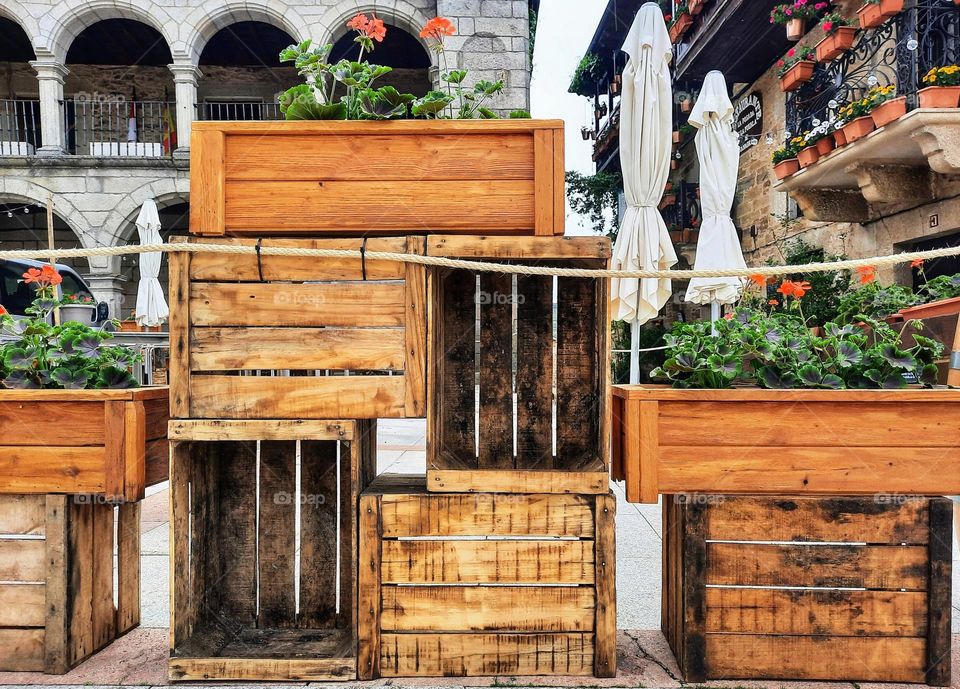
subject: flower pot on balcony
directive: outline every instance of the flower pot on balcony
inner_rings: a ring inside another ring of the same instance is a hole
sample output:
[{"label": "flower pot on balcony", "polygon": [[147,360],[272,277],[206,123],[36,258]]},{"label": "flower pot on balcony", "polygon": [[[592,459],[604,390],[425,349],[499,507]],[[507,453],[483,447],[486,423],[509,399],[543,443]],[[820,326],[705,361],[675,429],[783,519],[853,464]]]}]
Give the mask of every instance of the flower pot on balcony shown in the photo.
[{"label": "flower pot on balcony", "polygon": [[819,153],[816,145],[812,145],[798,151],[797,159],[801,168],[805,168],[815,163],[819,160]]},{"label": "flower pot on balcony", "polygon": [[852,143],[874,131],[875,127],[872,117],[868,115],[853,120],[844,125],[843,130],[844,135],[848,143]]},{"label": "flower pot on balcony", "polygon": [[679,16],[669,30],[669,36],[672,43],[678,43],[680,39],[687,31],[693,23],[693,16],[686,12]]},{"label": "flower pot on balcony", "polygon": [[860,8],[857,12],[861,28],[866,30],[878,27],[884,22],[885,18],[881,11],[881,7],[879,3],[867,3]]},{"label": "flower pot on balcony", "polygon": [[817,44],[816,49],[816,53],[818,61],[823,62],[828,62],[834,60],[845,52],[853,47],[856,39],[856,27],[848,26],[837,27],[834,33],[828,35]]},{"label": "flower pot on balcony", "polygon": [[786,92],[794,91],[804,83],[812,79],[815,67],[815,62],[807,60],[803,60],[798,62],[785,73],[780,79],[780,87],[781,91]]},{"label": "flower pot on balcony", "polygon": [[683,243],[690,244],[696,244],[698,240],[699,229],[692,229],[688,228],[683,230]]},{"label": "flower pot on balcony", "polygon": [[816,142],[816,147],[820,157],[822,157],[827,155],[835,149],[835,142],[833,136],[826,136]]},{"label": "flower pot on balcony", "polygon": [[679,161],[675,159],[671,159],[671,164],[670,166],[671,170],[678,170],[679,168]]},{"label": "flower pot on balcony", "polygon": [[672,131],[672,144],[678,144],[682,143],[683,139],[683,134],[679,131]]},{"label": "flower pot on balcony", "polygon": [[678,244],[683,242],[683,230],[670,230],[669,233],[671,240],[674,244]]},{"label": "flower pot on balcony", "polygon": [[782,180],[800,170],[800,166],[797,158],[792,158],[780,162],[773,167],[774,173],[778,180]]},{"label": "flower pot on balcony", "polygon": [[799,40],[806,34],[806,21],[803,19],[790,19],[786,25],[786,31],[787,39],[793,41]]},{"label": "flower pot on balcony", "polygon": [[902,117],[906,112],[906,98],[903,96],[888,100],[875,108],[871,113],[876,128],[880,128]]},{"label": "flower pot on balcony", "polygon": [[833,137],[837,148],[841,148],[847,144],[846,136],[842,128],[834,130]]},{"label": "flower pot on balcony", "polygon": [[932,86],[918,90],[919,104],[921,108],[956,108],[960,102],[960,86]]},{"label": "flower pot on balcony", "polygon": [[61,323],[76,322],[92,327],[96,323],[97,315],[97,307],[94,305],[70,304],[59,307],[59,317]]},{"label": "flower pot on balcony", "polygon": [[693,103],[692,99],[688,98],[683,99],[679,102],[681,112],[685,113],[689,113],[692,111]]}]

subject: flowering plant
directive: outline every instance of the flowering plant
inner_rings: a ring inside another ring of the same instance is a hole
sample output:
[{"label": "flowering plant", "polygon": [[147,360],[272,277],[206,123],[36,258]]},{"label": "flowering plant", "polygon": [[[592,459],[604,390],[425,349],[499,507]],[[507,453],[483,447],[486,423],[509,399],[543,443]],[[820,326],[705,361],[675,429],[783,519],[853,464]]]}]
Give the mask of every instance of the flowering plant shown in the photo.
[{"label": "flowering plant", "polygon": [[823,17],[820,23],[820,28],[824,31],[826,35],[832,35],[836,33],[840,27],[852,26],[854,22],[848,19],[838,12],[830,12]]},{"label": "flowering plant", "polygon": [[16,320],[5,312],[0,313],[0,334],[6,342],[0,346],[0,384],[7,388],[58,388],[71,389],[136,387],[138,383],[128,369],[133,363],[140,360],[140,356],[126,347],[103,345],[112,337],[111,333],[73,321],[53,326],[51,315],[57,306],[56,289],[62,278],[51,265],[41,269],[33,268],[24,273],[22,282],[37,285],[36,298],[26,310],[27,318]]},{"label": "flowering plant", "polygon": [[777,62],[778,72],[778,76],[782,77],[793,67],[798,63],[802,61],[814,61],[815,50],[807,46],[801,46],[796,48],[792,48],[786,53],[784,57]]},{"label": "flowering plant", "polygon": [[960,66],[955,64],[947,66],[931,68],[922,78],[922,82],[928,86],[955,86],[960,85]]},{"label": "flowering plant", "polygon": [[798,152],[804,147],[804,136],[795,136],[790,139],[782,146],[774,151],[772,158],[773,165],[779,164],[779,163],[796,157]]},{"label": "flowering plant", "polygon": [[665,20],[668,24],[668,28],[676,24],[684,14],[689,14],[688,2],[681,2],[675,7],[675,12],[671,15],[665,15]]},{"label": "flowering plant", "polygon": [[778,24],[782,25],[794,19],[807,20],[817,17],[829,7],[830,3],[823,0],[794,0],[794,1],[778,5],[773,8],[770,15],[770,23]]}]

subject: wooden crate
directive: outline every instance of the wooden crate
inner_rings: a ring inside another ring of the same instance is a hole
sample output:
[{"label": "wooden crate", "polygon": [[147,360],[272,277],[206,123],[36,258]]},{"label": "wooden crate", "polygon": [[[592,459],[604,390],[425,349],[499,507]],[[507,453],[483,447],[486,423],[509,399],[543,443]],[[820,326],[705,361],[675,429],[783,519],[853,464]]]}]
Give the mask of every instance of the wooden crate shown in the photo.
[{"label": "wooden crate", "polygon": [[[111,504],[81,496],[24,494],[20,495],[0,495],[0,582],[0,671],[38,671],[62,675],[130,629],[140,624],[140,503],[124,503],[116,508]],[[117,577],[116,594],[114,580],[115,511],[116,513]]]},{"label": "wooden crate", "polygon": [[175,420],[171,422],[171,554],[172,562],[170,679],[256,681],[353,679],[356,675],[356,507],[361,483],[374,472],[375,421],[230,421],[212,422]]},{"label": "wooden crate", "polygon": [[32,494],[65,493],[105,497],[111,501],[135,501],[143,498],[145,486],[166,481],[168,469],[167,423],[169,416],[167,387],[121,390],[0,390],[0,494]]},{"label": "wooden crate", "polygon": [[[396,262],[266,256],[199,253],[170,255],[171,339],[170,379],[172,416],[176,418],[217,419],[308,419],[421,417],[425,414],[426,282],[424,267]],[[366,250],[423,254],[423,237],[373,238],[365,242]],[[361,239],[269,240],[263,246],[299,247],[360,250],[364,243]],[[190,241],[254,245],[256,240],[228,239]]]},{"label": "wooden crate", "polygon": [[591,675],[610,678],[616,674],[615,546],[615,500],[612,495],[503,494],[487,493],[455,494],[427,493],[422,477],[380,477],[360,498],[359,621],[358,677],[525,675]]},{"label": "wooden crate", "polygon": [[952,505],[948,499],[884,495],[872,497],[760,497],[689,494],[665,496],[663,512],[664,547],[662,627],[687,683],[713,679],[757,679],[914,682],[950,687],[950,664]]},{"label": "wooden crate", "polygon": [[768,390],[749,388],[722,390],[676,389],[661,386],[621,385],[613,386],[613,477],[624,481],[629,502],[657,503],[658,493],[801,494],[866,495],[884,492],[919,495],[960,494],[960,389],[857,390]]},{"label": "wooden crate", "polygon": [[[428,424],[428,484],[430,491],[472,491],[606,493],[609,489],[609,314],[607,281],[583,278],[477,273],[460,269],[436,268],[429,272]],[[609,239],[597,237],[563,238],[523,238],[428,236],[427,255],[542,266],[606,268],[610,252]]]},{"label": "wooden crate", "polygon": [[197,122],[191,135],[191,233],[202,235],[341,235],[345,234],[455,232],[493,234],[563,235],[565,208],[563,121],[556,120],[423,120],[386,122],[361,121],[285,122]]}]

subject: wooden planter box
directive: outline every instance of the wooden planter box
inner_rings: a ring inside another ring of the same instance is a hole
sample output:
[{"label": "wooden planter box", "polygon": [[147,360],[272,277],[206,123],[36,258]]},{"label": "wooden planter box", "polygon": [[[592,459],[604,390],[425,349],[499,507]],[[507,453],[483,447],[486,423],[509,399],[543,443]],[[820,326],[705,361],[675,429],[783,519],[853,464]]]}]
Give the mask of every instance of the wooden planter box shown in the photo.
[{"label": "wooden planter box", "polygon": [[[179,418],[240,419],[344,419],[418,417],[425,415],[426,279],[423,266],[372,260],[268,256],[242,255],[177,253],[170,258],[170,372],[172,417]],[[424,237],[393,237],[368,239],[266,240],[263,246],[345,249],[423,254]],[[193,239],[189,241],[255,245],[256,239]]]},{"label": "wooden planter box", "polygon": [[[608,489],[609,397],[609,333],[608,282],[583,278],[558,277],[554,296],[554,277],[479,273],[458,269],[431,269],[428,289],[430,297],[429,349],[427,461],[429,490],[457,492],[470,491],[607,493]],[[428,255],[566,267],[606,268],[610,252],[609,239],[596,237],[519,239],[429,236]]]},{"label": "wooden planter box", "polygon": [[427,494],[422,478],[381,476],[360,498],[359,678],[430,676],[616,675],[616,639],[614,521],[616,503],[612,494],[596,495]]},{"label": "wooden planter box", "polygon": [[685,682],[699,683],[709,679],[758,679],[898,682],[950,686],[950,651],[952,502],[944,498],[917,498],[883,493],[868,498],[758,497],[693,494],[665,496],[663,512],[664,551],[662,629],[678,661]]},{"label": "wooden planter box", "polygon": [[[0,591],[0,671],[30,671],[63,674],[140,623],[140,503],[123,503],[118,507],[83,496],[25,494],[21,495],[0,495]],[[115,592],[114,577],[115,515],[116,511],[117,583]]]},{"label": "wooden planter box", "polygon": [[[375,421],[329,421],[320,422],[266,421],[171,421],[171,487],[171,652],[168,666],[170,680],[211,680],[256,681],[355,679],[356,673],[356,506],[362,481],[374,472]],[[297,465],[297,441],[300,445],[299,472]]]},{"label": "wooden planter box", "polygon": [[960,494],[960,390],[942,389],[868,390],[766,390],[747,388],[727,390],[684,390],[653,386],[614,385],[613,477],[625,481],[628,501],[655,503],[659,494],[691,492],[781,494],[786,493],[848,495],[893,492],[907,495]]},{"label": "wooden planter box", "polygon": [[168,449],[166,439],[166,427],[169,416],[167,387],[121,390],[1,390],[0,398],[0,494],[31,494],[64,493],[104,497],[112,501],[135,501],[143,498],[145,487],[167,479]]},{"label": "wooden planter box", "polygon": [[563,122],[559,120],[436,120],[379,122],[365,121],[195,122],[191,139],[191,233],[203,235],[297,235],[453,232],[495,234],[563,235],[565,208]]}]

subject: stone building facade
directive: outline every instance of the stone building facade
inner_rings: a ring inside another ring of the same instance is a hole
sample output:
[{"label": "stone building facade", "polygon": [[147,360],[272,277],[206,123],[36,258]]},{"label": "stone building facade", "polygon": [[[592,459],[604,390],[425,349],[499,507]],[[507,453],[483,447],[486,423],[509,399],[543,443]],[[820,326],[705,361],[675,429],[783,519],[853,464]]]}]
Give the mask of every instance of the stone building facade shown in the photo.
[{"label": "stone building facade", "polygon": [[[150,197],[160,205],[165,234],[186,231],[189,202],[189,139],[193,119],[276,119],[276,95],[298,81],[293,68],[276,64],[277,47],[312,37],[316,43],[335,43],[348,33],[344,23],[357,12],[376,13],[403,42],[396,48],[373,55],[373,61],[398,67],[393,80],[414,92],[437,85],[444,63],[419,37],[420,28],[434,15],[449,17],[458,31],[447,40],[446,67],[470,69],[470,79],[504,79],[507,87],[493,106],[502,112],[529,108],[531,22],[537,0],[306,0],[136,0],[0,0],[0,248],[39,248],[47,245],[43,209],[51,198],[55,209],[58,246],[110,246],[137,241],[133,222],[142,203]],[[128,312],[136,287],[133,260],[95,259],[72,262],[89,278],[98,297],[111,302],[115,316]],[[110,64],[100,64],[101,49],[111,48]],[[128,133],[129,115],[134,114],[136,134]],[[208,59],[215,46],[218,59]],[[175,130],[176,146],[168,137]]]}]

